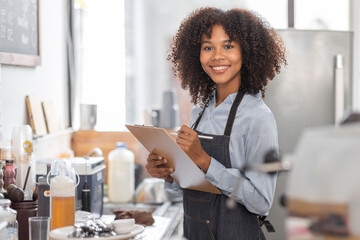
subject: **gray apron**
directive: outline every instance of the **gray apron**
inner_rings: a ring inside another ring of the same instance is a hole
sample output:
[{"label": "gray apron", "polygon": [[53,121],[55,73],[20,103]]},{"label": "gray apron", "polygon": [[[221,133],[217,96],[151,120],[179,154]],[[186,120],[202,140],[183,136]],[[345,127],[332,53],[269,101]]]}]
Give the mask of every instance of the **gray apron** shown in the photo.
[{"label": "gray apron", "polygon": [[[223,240],[227,239],[232,240],[237,239],[246,240],[265,239],[264,235],[261,229],[261,224],[257,215],[250,212],[241,204],[237,203],[233,209],[230,209],[226,206],[227,196],[223,194],[215,194],[199,191],[187,189],[183,189],[184,223],[184,236],[190,240]],[[224,135],[211,135],[197,131],[196,129],[205,109],[205,107],[192,127],[198,134],[212,136],[214,139],[200,139],[202,146],[207,154],[216,159],[227,168],[231,168],[229,149],[230,136],[237,109],[244,95],[243,91],[239,91],[231,108],[224,133]]]}]

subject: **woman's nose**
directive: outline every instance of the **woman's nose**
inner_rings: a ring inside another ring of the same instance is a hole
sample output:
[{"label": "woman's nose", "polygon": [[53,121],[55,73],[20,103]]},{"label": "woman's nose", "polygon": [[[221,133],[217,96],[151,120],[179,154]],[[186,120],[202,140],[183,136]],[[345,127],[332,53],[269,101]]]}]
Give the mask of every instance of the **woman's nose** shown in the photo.
[{"label": "woman's nose", "polygon": [[221,49],[215,49],[214,52],[212,60],[213,58],[213,60],[217,60],[224,59],[224,56]]}]

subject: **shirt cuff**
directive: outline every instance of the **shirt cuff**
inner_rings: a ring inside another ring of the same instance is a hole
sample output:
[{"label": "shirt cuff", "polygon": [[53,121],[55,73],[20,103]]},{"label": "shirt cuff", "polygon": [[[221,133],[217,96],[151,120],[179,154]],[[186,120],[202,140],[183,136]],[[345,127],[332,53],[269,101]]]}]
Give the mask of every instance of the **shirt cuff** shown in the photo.
[{"label": "shirt cuff", "polygon": [[177,191],[175,190],[181,190],[181,188],[179,184],[174,180],[172,183],[165,181],[163,182],[165,182],[164,187],[166,189],[173,190]]},{"label": "shirt cuff", "polygon": [[217,186],[219,182],[219,177],[225,168],[225,166],[223,165],[215,159],[213,158],[211,158],[211,161],[207,172],[205,176],[207,180],[213,184],[213,185]]}]

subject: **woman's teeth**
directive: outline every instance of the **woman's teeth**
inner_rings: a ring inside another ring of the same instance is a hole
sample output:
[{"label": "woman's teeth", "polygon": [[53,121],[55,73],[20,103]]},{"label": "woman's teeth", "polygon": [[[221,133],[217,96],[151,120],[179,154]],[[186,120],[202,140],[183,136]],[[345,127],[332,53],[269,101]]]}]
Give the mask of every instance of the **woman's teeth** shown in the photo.
[{"label": "woman's teeth", "polygon": [[223,70],[228,68],[230,66],[215,66],[217,67],[212,67],[212,69],[216,70],[220,71],[218,70]]}]

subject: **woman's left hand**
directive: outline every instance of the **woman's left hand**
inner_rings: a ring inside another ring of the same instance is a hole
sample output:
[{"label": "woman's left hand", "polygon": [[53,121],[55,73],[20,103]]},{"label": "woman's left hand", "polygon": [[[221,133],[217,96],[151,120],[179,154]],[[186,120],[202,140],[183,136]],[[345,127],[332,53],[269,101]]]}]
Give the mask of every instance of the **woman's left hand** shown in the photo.
[{"label": "woman's left hand", "polygon": [[202,146],[197,133],[192,129],[185,125],[182,125],[180,129],[177,133],[178,133],[176,140],[177,143],[184,152],[204,171],[207,172],[208,169],[210,164],[211,158],[205,151]]}]

